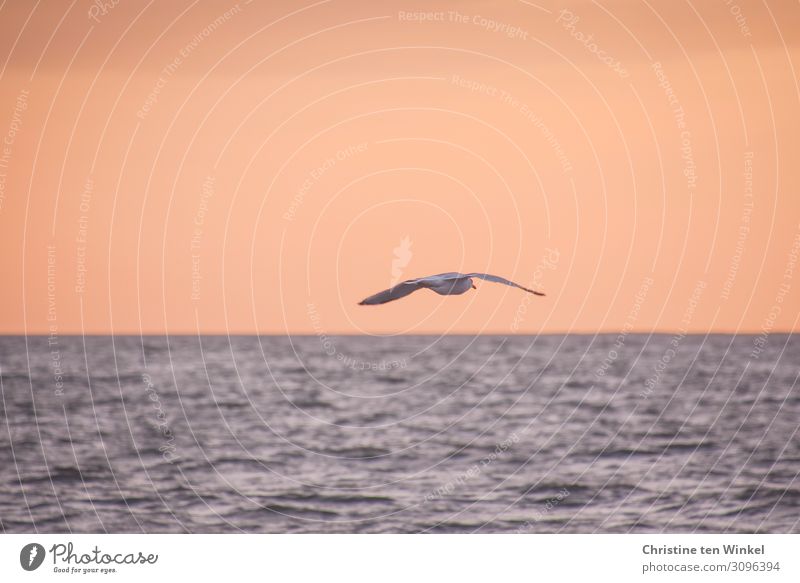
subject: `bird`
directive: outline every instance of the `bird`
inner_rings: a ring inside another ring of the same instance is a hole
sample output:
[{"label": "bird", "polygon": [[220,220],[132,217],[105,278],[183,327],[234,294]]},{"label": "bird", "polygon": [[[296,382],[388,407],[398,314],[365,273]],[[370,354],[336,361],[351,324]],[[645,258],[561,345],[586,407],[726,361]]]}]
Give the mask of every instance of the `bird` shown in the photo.
[{"label": "bird", "polygon": [[460,295],[472,289],[477,289],[472,280],[476,278],[512,286],[538,296],[545,296],[542,292],[532,290],[506,279],[498,276],[482,273],[470,273],[464,274],[456,272],[450,272],[414,279],[406,280],[390,288],[368,297],[361,301],[358,305],[375,305],[384,304],[404,297],[420,289],[430,289],[440,295]]}]

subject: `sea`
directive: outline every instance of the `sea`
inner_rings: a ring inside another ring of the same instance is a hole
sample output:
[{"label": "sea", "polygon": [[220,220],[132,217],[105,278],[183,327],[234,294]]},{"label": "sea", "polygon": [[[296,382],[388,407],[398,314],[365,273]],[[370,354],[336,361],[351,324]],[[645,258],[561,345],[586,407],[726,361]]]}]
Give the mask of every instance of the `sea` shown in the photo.
[{"label": "sea", "polygon": [[598,335],[478,336],[0,336],[0,532],[18,533],[800,533],[800,336],[630,334]]}]

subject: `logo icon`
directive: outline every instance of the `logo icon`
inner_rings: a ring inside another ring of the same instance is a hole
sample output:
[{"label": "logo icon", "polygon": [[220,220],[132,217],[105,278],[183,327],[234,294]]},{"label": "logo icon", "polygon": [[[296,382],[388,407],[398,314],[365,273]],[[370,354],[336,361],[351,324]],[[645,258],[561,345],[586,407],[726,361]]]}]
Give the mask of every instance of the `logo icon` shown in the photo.
[{"label": "logo icon", "polygon": [[20,553],[20,563],[23,569],[27,571],[33,571],[40,567],[44,560],[45,556],[45,550],[43,546],[37,543],[29,543],[23,547]]},{"label": "logo icon", "polygon": [[403,273],[403,269],[408,265],[414,253],[411,250],[412,243],[410,238],[407,234],[401,240],[398,246],[393,249],[393,253],[394,257],[392,261],[391,274],[391,286],[398,284]]}]

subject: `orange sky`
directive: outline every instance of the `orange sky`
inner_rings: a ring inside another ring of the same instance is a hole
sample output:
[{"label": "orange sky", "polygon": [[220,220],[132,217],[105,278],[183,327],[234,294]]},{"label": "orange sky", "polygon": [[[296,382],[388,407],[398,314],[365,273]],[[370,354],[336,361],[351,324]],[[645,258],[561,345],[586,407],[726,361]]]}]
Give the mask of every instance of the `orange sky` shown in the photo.
[{"label": "orange sky", "polygon": [[[559,2],[143,2],[57,2],[5,2],[0,10],[0,230],[4,279],[0,291],[0,333],[290,333],[583,332],[627,330],[795,331],[800,310],[800,146],[800,93],[797,77],[800,6],[795,2],[657,2],[638,0]],[[478,281],[479,291],[445,299],[425,290],[388,306],[360,307],[357,302],[394,281],[445,271],[489,271],[543,289],[548,297],[534,298],[514,289]]]}]

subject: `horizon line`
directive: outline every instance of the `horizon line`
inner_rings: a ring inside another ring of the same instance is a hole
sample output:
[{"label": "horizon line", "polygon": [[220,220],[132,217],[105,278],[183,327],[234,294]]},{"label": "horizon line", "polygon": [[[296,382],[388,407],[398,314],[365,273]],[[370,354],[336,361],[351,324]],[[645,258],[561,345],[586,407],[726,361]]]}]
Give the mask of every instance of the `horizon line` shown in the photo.
[{"label": "horizon line", "polygon": [[127,336],[131,337],[198,336],[247,336],[270,337],[315,337],[338,336],[388,337],[411,336],[510,336],[528,337],[535,336],[616,336],[620,334],[631,335],[651,335],[668,336],[680,334],[684,336],[706,336],[715,335],[734,336],[791,335],[800,334],[800,331],[784,330],[750,330],[732,331],[724,330],[686,331],[666,329],[659,330],[635,330],[626,332],[621,330],[587,331],[506,332],[495,331],[483,332],[447,332],[393,333],[389,331],[369,333],[326,331],[322,333],[310,332],[284,333],[249,331],[212,331],[198,333],[194,331],[157,332],[147,331],[100,332],[96,331],[78,332],[0,332],[0,337],[61,337],[112,336],[116,337]]}]

